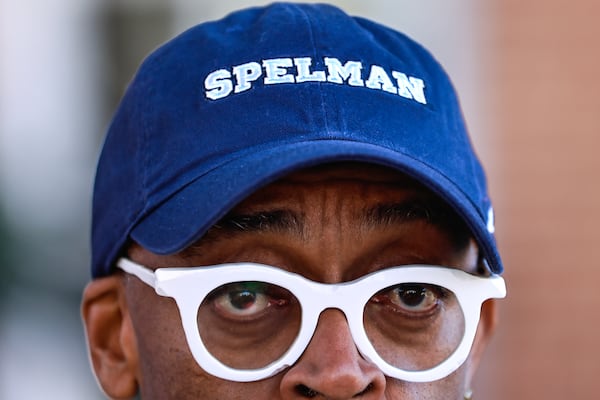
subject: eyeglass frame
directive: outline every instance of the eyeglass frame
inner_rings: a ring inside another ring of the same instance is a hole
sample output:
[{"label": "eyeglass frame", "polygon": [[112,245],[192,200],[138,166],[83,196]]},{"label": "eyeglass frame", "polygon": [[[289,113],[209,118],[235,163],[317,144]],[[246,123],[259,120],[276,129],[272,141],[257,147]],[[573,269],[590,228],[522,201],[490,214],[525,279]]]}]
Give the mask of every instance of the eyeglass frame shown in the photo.
[{"label": "eyeglass frame", "polygon": [[[307,348],[317,326],[320,314],[327,309],[338,309],[344,313],[354,342],[362,357],[376,365],[387,376],[409,382],[430,382],[444,378],[460,367],[469,355],[479,323],[481,306],[488,299],[506,297],[506,287],[504,279],[499,274],[485,277],[473,275],[459,269],[429,265],[406,265],[387,268],[367,274],[353,281],[331,284],[316,282],[297,274],[272,266],[246,262],[194,267],[170,267],[153,270],[126,258],[120,258],[117,262],[117,267],[135,276],[154,289],[158,295],[173,298],[177,304],[188,346],[196,362],[207,373],[226,380],[241,382],[258,381],[275,375],[293,365]],[[281,357],[263,368],[242,370],[232,368],[222,363],[209,352],[201,338],[197,321],[197,314],[202,301],[214,290],[222,285],[243,281],[257,281],[277,285],[291,292],[297,299],[302,311],[300,328],[294,341]],[[437,366],[421,371],[402,370],[386,362],[376,351],[367,336],[363,323],[364,309],[369,300],[380,290],[403,283],[415,283],[435,285],[448,289],[454,294],[463,313],[465,327],[462,340],[454,352]]]}]

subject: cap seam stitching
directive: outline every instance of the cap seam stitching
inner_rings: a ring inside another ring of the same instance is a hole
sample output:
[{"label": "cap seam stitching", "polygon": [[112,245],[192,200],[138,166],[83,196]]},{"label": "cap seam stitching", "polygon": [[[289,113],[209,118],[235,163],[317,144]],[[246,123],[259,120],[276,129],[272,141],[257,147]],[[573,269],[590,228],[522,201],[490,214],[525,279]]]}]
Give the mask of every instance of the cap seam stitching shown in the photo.
[{"label": "cap seam stitching", "polygon": [[[317,47],[315,37],[315,32],[312,21],[305,9],[298,7],[298,8],[304,17],[309,29],[310,41],[312,46],[313,52],[312,56],[315,61],[317,58]],[[329,120],[326,109],[323,95],[322,84],[321,82],[318,82],[319,105],[322,113],[325,130],[329,136],[330,133]]]},{"label": "cap seam stitching", "polygon": [[[142,178],[143,186],[141,192],[142,192],[143,202],[144,205],[142,207],[138,207],[138,214],[144,211],[148,202],[148,189],[147,191],[148,183],[148,169],[150,154],[149,156],[148,145],[149,142],[148,137],[148,132],[149,128],[148,125],[148,121],[144,118],[142,129],[142,142],[140,147],[144,147],[144,155],[142,164],[143,170],[143,180]],[[149,97],[147,95],[146,99]]]}]

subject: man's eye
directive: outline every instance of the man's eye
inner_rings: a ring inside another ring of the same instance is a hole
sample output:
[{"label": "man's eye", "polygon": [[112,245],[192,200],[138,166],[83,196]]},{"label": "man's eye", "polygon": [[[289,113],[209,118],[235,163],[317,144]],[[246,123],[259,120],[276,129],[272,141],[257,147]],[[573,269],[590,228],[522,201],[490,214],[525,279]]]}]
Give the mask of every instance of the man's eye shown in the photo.
[{"label": "man's eye", "polygon": [[228,303],[234,308],[241,311],[245,310],[250,309],[256,305],[256,303],[264,303],[264,296],[248,290],[241,290],[237,291],[233,291],[228,294],[229,299]]},{"label": "man's eye", "polygon": [[284,297],[280,295],[266,284],[258,282],[240,282],[223,286],[211,295],[214,306],[217,312],[225,317],[232,318],[251,318],[260,315],[271,306],[275,305],[279,306],[284,305],[287,301]]},{"label": "man's eye", "polygon": [[268,300],[265,294],[252,289],[240,287],[236,287],[226,291],[215,299],[215,305],[221,310],[225,312],[240,316],[254,314],[263,310],[268,306]]},{"label": "man's eye", "polygon": [[439,305],[440,301],[443,296],[442,289],[434,286],[420,284],[408,283],[389,288],[379,293],[373,297],[373,302],[385,304],[400,312],[420,315],[427,314],[435,309]]}]

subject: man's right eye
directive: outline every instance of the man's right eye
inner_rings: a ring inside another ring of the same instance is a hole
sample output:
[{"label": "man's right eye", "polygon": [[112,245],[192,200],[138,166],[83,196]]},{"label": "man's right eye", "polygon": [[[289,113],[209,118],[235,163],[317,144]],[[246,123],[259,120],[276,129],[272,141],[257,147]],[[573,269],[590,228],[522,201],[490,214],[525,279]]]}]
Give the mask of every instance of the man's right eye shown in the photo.
[{"label": "man's right eye", "polygon": [[239,282],[222,286],[210,295],[210,297],[216,312],[223,317],[237,320],[258,318],[271,307],[276,306],[282,306],[289,303],[289,299],[270,285],[260,282]]}]

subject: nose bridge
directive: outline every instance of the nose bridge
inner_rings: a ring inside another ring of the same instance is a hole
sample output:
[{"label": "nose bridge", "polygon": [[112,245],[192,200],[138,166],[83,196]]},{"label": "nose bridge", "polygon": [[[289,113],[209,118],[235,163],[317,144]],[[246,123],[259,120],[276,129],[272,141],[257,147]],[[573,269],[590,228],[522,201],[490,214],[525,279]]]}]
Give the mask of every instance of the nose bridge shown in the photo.
[{"label": "nose bridge", "polygon": [[336,307],[329,307],[321,311],[318,318],[318,323],[311,341],[323,340],[329,342],[333,346],[346,349],[357,350],[356,344],[354,340],[346,314],[340,309]]}]

